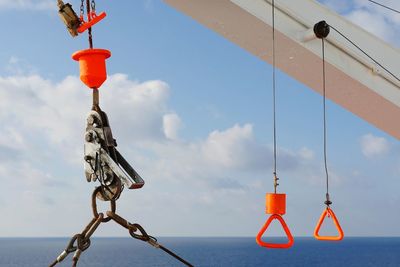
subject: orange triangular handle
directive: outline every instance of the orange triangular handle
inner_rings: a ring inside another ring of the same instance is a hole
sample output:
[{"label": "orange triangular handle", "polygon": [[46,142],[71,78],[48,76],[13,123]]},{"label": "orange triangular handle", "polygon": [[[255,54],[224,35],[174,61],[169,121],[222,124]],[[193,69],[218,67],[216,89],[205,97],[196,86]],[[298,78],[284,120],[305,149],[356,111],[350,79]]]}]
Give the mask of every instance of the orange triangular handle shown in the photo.
[{"label": "orange triangular handle", "polygon": [[[322,213],[314,231],[314,237],[319,240],[328,241],[339,241],[343,239],[344,237],[344,233],[337,218],[334,213],[333,210],[328,207],[322,212]],[[319,231],[326,217],[326,216],[331,217],[332,217],[334,223],[338,231],[338,235],[336,236],[321,236],[319,235]]]},{"label": "orange triangular handle", "polygon": [[[265,223],[263,227],[260,230],[256,237],[256,241],[260,246],[270,248],[278,248],[280,249],[289,248],[293,245],[294,241],[294,239],[287,225],[284,220],[280,215],[276,214],[272,214]],[[283,244],[269,243],[263,241],[262,238],[263,235],[269,226],[270,224],[274,219],[277,219],[281,224],[287,236],[288,240],[288,242]]]}]

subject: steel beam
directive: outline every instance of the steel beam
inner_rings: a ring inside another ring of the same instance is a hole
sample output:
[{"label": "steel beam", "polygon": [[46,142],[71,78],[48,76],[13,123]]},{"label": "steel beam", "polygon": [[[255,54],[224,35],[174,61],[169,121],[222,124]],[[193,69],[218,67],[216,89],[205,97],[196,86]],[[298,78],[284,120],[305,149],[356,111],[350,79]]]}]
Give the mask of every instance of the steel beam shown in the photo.
[{"label": "steel beam", "polygon": [[[399,51],[368,32],[313,0],[275,0],[276,8],[276,19],[277,67],[303,84],[320,93],[322,92],[321,62],[321,41],[313,37],[311,28],[319,21],[324,20],[342,32],[365,50],[396,75],[400,77],[400,55]],[[398,120],[400,116],[400,82],[371,61],[335,32],[331,32],[327,39],[326,57],[327,61],[327,97],[341,106],[396,138],[400,140],[400,124]],[[268,63],[272,62],[271,0],[163,0],[168,4],[245,49],[262,60]]]}]

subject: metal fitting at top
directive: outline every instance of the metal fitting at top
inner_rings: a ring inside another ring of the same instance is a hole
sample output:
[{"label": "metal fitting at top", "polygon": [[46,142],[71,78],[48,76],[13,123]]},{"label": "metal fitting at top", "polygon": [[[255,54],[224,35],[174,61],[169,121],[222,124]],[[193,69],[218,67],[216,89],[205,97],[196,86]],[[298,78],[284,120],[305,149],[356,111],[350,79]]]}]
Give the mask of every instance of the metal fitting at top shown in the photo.
[{"label": "metal fitting at top", "polygon": [[330,31],[330,26],[325,22],[327,21],[320,21],[314,25],[314,32],[317,38],[321,39],[325,38],[329,35]]}]

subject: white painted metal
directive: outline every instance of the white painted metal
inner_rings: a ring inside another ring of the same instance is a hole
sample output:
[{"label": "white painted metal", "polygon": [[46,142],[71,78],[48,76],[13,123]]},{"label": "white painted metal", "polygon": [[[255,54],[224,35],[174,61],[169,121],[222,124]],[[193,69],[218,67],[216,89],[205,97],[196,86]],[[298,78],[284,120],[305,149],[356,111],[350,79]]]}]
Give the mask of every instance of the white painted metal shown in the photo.
[{"label": "white painted metal", "polygon": [[[275,0],[276,10],[277,52],[277,66],[285,72],[316,91],[321,92],[321,57],[321,41],[315,38],[312,33],[312,29],[315,24],[323,19],[347,36],[397,76],[400,76],[400,54],[398,50],[315,1],[311,0]],[[335,32],[332,30],[327,40],[326,59],[328,63],[327,70],[328,79],[327,83],[328,97],[340,105],[395,137],[400,139],[400,123],[396,122],[400,115],[400,82],[394,78],[370,60]],[[271,63],[271,0],[163,0],[173,6],[247,50],[261,59]]]},{"label": "white painted metal", "polygon": [[[277,30],[297,42],[299,33],[307,33],[308,37],[303,40],[302,45],[317,55],[321,54],[320,41],[309,43],[307,42],[316,38],[310,38],[311,30],[318,21],[324,20],[342,32],[354,42],[359,45],[387,68],[391,70],[400,77],[400,55],[399,51],[376,37],[337,14],[315,1],[311,0],[276,0],[276,26]],[[373,71],[373,73],[381,76],[379,92],[389,100],[400,104],[400,82],[395,79],[370,60],[352,45],[341,37],[333,29],[327,39],[331,46],[326,56],[328,62],[367,86],[374,90],[376,89],[376,77],[372,75],[365,75],[365,71]],[[230,0],[234,3],[266,23],[271,26],[271,0]],[[388,82],[394,84],[385,84]]]}]

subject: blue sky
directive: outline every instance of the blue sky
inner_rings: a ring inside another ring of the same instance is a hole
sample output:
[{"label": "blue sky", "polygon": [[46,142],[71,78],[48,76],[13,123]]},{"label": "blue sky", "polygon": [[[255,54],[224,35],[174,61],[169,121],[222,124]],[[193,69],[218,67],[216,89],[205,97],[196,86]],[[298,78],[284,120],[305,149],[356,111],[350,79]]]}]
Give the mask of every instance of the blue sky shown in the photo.
[{"label": "blue sky", "polygon": [[[175,236],[254,236],[266,219],[264,212],[264,194],[272,189],[272,158],[271,67],[230,42],[159,1],[140,0],[136,1],[98,1],[97,10],[106,10],[109,16],[94,29],[95,47],[110,49],[113,54],[108,63],[109,79],[100,90],[102,107],[107,112],[121,151],[147,182],[142,190],[124,191],[117,210],[123,217],[142,224],[154,235]],[[0,1],[0,23],[13,27],[4,27],[0,47],[0,180],[2,184],[1,209],[8,219],[0,221],[0,236],[68,236],[80,230],[91,218],[89,198],[94,184],[88,184],[84,178],[82,165],[84,122],[91,105],[91,92],[82,85],[78,77],[78,65],[70,58],[73,52],[87,47],[86,36],[71,38],[58,18],[53,1]],[[397,140],[329,101],[328,110],[329,165],[331,172],[331,195],[335,210],[347,235],[366,236],[399,236],[398,189],[400,185],[398,177],[400,156]],[[322,160],[322,129],[321,96],[278,71],[278,165],[281,182],[280,190],[288,193],[288,212],[285,217],[294,234],[309,236],[324,206],[324,180]],[[350,19],[357,23],[370,18],[366,28],[397,47],[399,43],[390,31],[400,24],[397,17],[362,1],[324,1]],[[125,236],[125,231],[108,224],[99,230],[100,236]],[[385,1],[393,6],[400,5],[395,1]],[[73,1],[74,8],[78,9],[79,1]],[[280,234],[275,227],[271,234]]]}]

